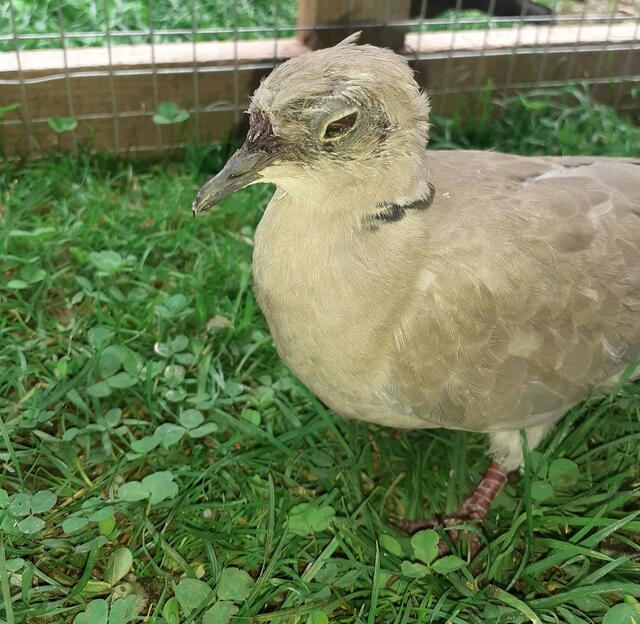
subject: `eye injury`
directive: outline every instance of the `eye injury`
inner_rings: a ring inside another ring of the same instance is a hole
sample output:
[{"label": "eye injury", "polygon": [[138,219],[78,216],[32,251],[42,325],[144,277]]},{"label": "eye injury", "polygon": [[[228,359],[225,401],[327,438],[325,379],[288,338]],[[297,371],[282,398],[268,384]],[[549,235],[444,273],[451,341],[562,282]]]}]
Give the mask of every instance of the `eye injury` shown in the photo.
[{"label": "eye injury", "polygon": [[274,134],[272,123],[268,115],[259,109],[250,112],[250,127],[245,144],[245,149],[250,152],[259,151],[272,154],[280,150],[285,144],[285,140]]},{"label": "eye injury", "polygon": [[346,115],[327,124],[323,136],[324,139],[330,139],[337,138],[343,135],[354,127],[359,114],[357,110]]}]

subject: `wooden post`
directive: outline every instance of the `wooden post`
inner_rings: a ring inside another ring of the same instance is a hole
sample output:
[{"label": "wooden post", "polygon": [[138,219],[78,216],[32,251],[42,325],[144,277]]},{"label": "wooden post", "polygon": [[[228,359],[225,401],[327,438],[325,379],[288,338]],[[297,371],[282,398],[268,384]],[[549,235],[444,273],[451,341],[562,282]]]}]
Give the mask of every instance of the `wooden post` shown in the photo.
[{"label": "wooden post", "polygon": [[388,22],[408,20],[410,15],[410,0],[298,0],[297,11],[297,27],[304,29],[298,32],[299,41],[312,49],[334,46],[355,31],[362,30],[360,42],[398,50],[403,48],[405,36],[409,29],[408,26],[392,25]]}]

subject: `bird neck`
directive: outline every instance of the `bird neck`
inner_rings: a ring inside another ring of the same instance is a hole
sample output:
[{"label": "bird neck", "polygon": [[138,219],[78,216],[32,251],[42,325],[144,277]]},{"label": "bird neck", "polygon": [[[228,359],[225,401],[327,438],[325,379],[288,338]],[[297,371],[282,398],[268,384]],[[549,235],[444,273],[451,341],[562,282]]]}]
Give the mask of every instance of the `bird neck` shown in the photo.
[{"label": "bird neck", "polygon": [[353,166],[337,167],[331,172],[307,172],[307,175],[288,180],[283,184],[277,183],[280,193],[284,193],[290,197],[293,204],[299,207],[299,211],[307,213],[314,220],[320,218],[340,223],[342,227],[352,224],[360,224],[369,217],[396,206],[401,207],[429,201],[434,192],[428,165],[427,152],[423,146],[422,150],[404,153],[392,159],[385,159],[372,165],[368,163]]}]

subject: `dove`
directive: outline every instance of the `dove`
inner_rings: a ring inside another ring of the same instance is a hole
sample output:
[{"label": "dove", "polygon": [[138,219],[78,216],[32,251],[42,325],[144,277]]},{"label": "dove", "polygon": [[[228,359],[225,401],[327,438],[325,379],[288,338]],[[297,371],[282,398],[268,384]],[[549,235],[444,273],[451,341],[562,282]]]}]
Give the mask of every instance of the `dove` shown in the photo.
[{"label": "dove", "polygon": [[[457,514],[442,522],[483,521],[508,472],[523,466],[522,429],[532,450],[565,412],[595,389],[611,386],[640,355],[640,160],[597,157],[525,157],[492,151],[428,150],[429,98],[418,86],[405,59],[389,50],[361,44],[352,36],[336,46],[296,56],[276,68],[258,87],[249,105],[250,128],[245,142],[220,172],[200,189],[193,204],[193,215],[206,211],[237,190],[254,183],[271,182],[277,187],[255,232],[253,259],[254,292],[281,358],[300,380],[338,415],[401,429],[442,428],[488,433],[492,460],[486,474]],[[398,525],[410,532],[431,525],[430,521],[398,520]]]}]

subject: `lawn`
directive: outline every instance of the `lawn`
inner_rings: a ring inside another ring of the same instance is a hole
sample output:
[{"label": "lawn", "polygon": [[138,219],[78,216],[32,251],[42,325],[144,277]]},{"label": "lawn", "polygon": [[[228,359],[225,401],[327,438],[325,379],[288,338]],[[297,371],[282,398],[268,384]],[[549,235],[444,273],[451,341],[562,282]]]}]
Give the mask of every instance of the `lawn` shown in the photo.
[{"label": "lawn", "polygon": [[[255,33],[237,33],[239,37],[257,37],[262,38],[274,36],[276,29],[282,37],[285,30],[295,24],[295,0],[215,0],[208,2],[179,2],[175,0],[59,0],[12,0],[14,6],[16,31],[21,34],[44,35],[57,35],[52,38],[31,39],[22,42],[21,46],[26,49],[60,47],[59,34],[61,21],[66,33],[95,33],[81,38],[70,37],[66,45],[101,45],[105,43],[106,24],[114,34],[114,43],[149,43],[149,36],[127,33],[153,30],[182,29],[191,30],[195,25],[202,29],[217,29],[221,31],[214,37],[207,35],[203,40],[228,39],[234,36],[233,28],[252,29],[260,25],[261,30]],[[0,34],[10,33],[12,28],[11,14],[6,6],[0,9]],[[191,36],[173,36],[161,34],[155,36],[154,41],[189,41]],[[11,40],[0,41],[0,50],[12,50],[14,45]]]},{"label": "lawn", "polygon": [[[61,46],[60,30],[61,23],[67,36],[66,46],[105,45],[107,24],[114,43],[149,43],[152,39],[147,33],[153,28],[153,42],[191,41],[191,34],[167,34],[167,30],[190,30],[194,28],[215,30],[215,34],[202,35],[197,39],[202,41],[253,38],[288,37],[293,35],[296,24],[296,0],[211,0],[207,2],[168,0],[53,0],[13,0],[16,33],[23,35],[41,35],[20,42],[19,49],[34,49]],[[516,26],[517,22],[490,20],[484,12],[464,10],[459,12],[449,11],[439,16],[439,23],[423,25],[417,18],[412,30],[426,29],[433,30]],[[12,34],[13,20],[7,3],[0,7],[0,35],[7,35],[6,39],[0,38],[0,51],[14,50],[14,42],[8,35]],[[581,14],[585,6],[572,0],[538,0],[538,3],[552,7],[555,12]],[[600,13],[619,9],[615,6],[596,4],[591,0],[590,11]]]},{"label": "lawn", "polygon": [[[416,518],[454,511],[488,465],[485,436],[440,430],[404,433],[339,419],[314,398],[279,361],[251,291],[252,236],[271,189],[256,186],[238,193],[205,218],[191,219],[190,204],[199,185],[224,162],[225,149],[195,147],[160,163],[130,163],[105,155],[55,155],[37,162],[0,164],[0,590],[1,624],[254,623],[470,624],[507,623],[626,624],[640,620],[640,385],[626,384],[573,410],[507,486],[493,510],[481,538],[482,549],[471,563],[455,544],[449,558],[436,558],[436,540],[448,540],[446,531],[426,531],[412,539],[393,530],[386,520],[392,514]],[[472,122],[436,119],[432,147],[476,146],[525,153],[595,153],[639,156],[640,128],[593,103],[583,91],[573,90],[560,99],[520,98],[504,104],[499,120],[483,114]]]}]

